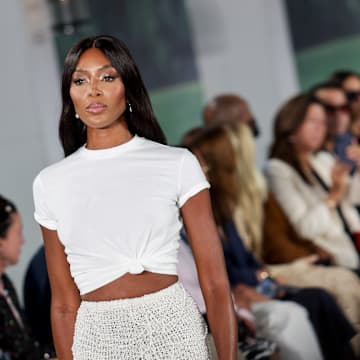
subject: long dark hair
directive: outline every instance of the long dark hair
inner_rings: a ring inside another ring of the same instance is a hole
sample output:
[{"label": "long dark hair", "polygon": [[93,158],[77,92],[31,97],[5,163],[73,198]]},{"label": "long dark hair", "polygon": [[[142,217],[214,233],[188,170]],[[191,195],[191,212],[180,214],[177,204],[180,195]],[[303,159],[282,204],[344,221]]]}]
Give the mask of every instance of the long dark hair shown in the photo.
[{"label": "long dark hair", "polygon": [[310,105],[316,103],[321,105],[314,97],[312,94],[302,94],[288,100],[280,109],[275,117],[274,124],[273,142],[270,149],[269,157],[279,159],[283,161],[295,169],[297,172],[305,182],[310,184],[311,181],[302,168],[299,157],[291,138],[302,125],[304,123],[306,114]]},{"label": "long dark hair", "polygon": [[0,238],[4,238],[7,236],[7,232],[9,228],[13,221],[11,215],[15,213],[17,213],[17,209],[15,205],[9,200],[0,195]]},{"label": "long dark hair", "polygon": [[149,96],[142,79],[139,71],[126,45],[120,40],[114,37],[106,35],[101,35],[84,39],[71,48],[65,60],[62,78],[62,102],[63,104],[59,127],[59,134],[61,143],[66,157],[70,155],[80,147],[86,143],[86,131],[84,131],[84,126],[80,119],[75,118],[75,110],[70,95],[70,89],[73,73],[81,55],[87,50],[91,48],[97,48],[101,50],[118,72],[124,85],[126,93],[126,101],[131,104],[132,110],[132,114],[127,107],[125,118],[130,132],[154,141],[161,143],[166,144],[166,138],[156,119],[155,115],[153,111]]}]

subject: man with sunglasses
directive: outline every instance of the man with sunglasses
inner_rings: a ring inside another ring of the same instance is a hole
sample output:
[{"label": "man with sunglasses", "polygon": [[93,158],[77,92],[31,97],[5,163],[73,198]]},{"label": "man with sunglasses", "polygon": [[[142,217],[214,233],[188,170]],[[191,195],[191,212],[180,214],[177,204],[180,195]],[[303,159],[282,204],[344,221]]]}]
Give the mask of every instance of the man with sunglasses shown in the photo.
[{"label": "man with sunglasses", "polygon": [[332,82],[327,82],[315,86],[311,91],[315,100],[323,106],[326,112],[328,119],[328,134],[325,145],[326,149],[332,151],[334,144],[336,135],[340,135],[348,131],[350,126],[350,107],[345,93],[341,86]]},{"label": "man with sunglasses", "polygon": [[331,80],[339,85],[345,92],[353,115],[360,115],[360,74],[353,71],[338,71],[332,74]]},{"label": "man with sunglasses", "polygon": [[359,141],[360,137],[360,74],[353,71],[337,71],[332,75],[331,80],[335,82],[342,87],[346,94],[350,107],[352,119],[351,124],[351,129],[354,135]]},{"label": "man with sunglasses", "polygon": [[[352,204],[360,211],[360,145],[351,130],[351,117],[349,101],[349,97],[341,86],[336,82],[330,81],[316,86],[309,92],[314,96],[314,101],[323,105],[328,117],[328,133],[323,148],[336,156],[340,162],[344,163],[349,165],[349,172],[352,176],[349,177],[349,183],[347,197]],[[359,236],[359,248],[360,246],[360,234]]]}]

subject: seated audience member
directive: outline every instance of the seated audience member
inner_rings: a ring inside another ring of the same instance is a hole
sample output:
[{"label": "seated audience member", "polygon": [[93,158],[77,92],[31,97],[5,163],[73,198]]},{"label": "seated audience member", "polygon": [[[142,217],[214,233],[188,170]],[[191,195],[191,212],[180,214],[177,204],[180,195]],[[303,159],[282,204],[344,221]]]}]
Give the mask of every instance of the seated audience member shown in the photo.
[{"label": "seated audience member", "polygon": [[[223,245],[229,278],[236,301],[238,296],[245,296],[252,304],[253,309],[272,299],[291,300],[299,303],[307,309],[320,343],[324,358],[329,359],[347,358],[352,360],[353,356],[349,341],[354,336],[354,331],[333,299],[326,291],[319,289],[297,289],[290,287],[280,286],[277,281],[271,278],[266,267],[256,260],[250,252],[245,248],[234,224],[234,213],[239,201],[239,174],[236,163],[236,152],[232,145],[236,142],[234,133],[225,127],[218,126],[205,129],[202,134],[197,134],[187,145],[197,157],[204,170],[211,185],[210,192],[215,219],[218,226]],[[304,358],[314,358],[308,355]]]},{"label": "seated audience member", "polygon": [[327,152],[319,151],[324,140],[327,131],[325,110],[323,106],[313,101],[312,97],[308,95],[300,95],[288,101],[280,110],[276,116],[274,127],[274,138],[270,153],[270,159],[266,167],[266,173],[270,189],[296,231],[300,236],[309,240],[329,253],[335,264],[347,268],[357,270],[359,266],[359,259],[356,233],[360,232],[360,219],[358,213],[347,198],[349,175],[349,166],[337,160]]},{"label": "seated audience member", "polygon": [[336,82],[328,82],[315,86],[310,92],[315,102],[321,104],[325,110],[328,124],[327,134],[321,148],[334,155],[338,161],[349,166],[351,175],[348,194],[348,198],[351,203],[357,207],[360,207],[360,145],[358,144],[357,137],[352,131],[353,123],[350,111],[351,105],[343,88]]},{"label": "seated audience member", "polygon": [[351,120],[349,103],[347,99],[346,94],[339,84],[332,82],[325,82],[315,86],[309,91],[314,101],[320,103],[323,107],[326,113],[327,127],[327,132],[325,141],[322,145],[324,149],[337,155],[345,157],[345,147],[351,145],[352,136],[350,132],[350,126]]},{"label": "seated audience member", "polygon": [[[256,319],[249,308],[248,304],[235,308],[238,320],[239,358],[247,360],[267,360],[265,359],[273,360],[278,359],[277,345],[273,342],[262,338],[255,337],[256,332],[260,330],[255,325]],[[200,311],[206,319],[206,307],[199,283],[195,261],[190,247],[187,242],[185,233],[182,231],[182,240],[179,245],[179,252],[177,268],[179,279],[185,288],[191,295],[197,304]],[[286,313],[286,306],[283,314],[277,314],[277,317],[271,315],[274,313],[268,314],[268,320],[263,322],[264,329],[260,329],[261,332],[272,331],[275,333],[273,336],[285,337],[283,333],[285,331],[288,336],[288,326],[284,326],[283,318],[286,318],[288,323],[293,324],[294,330],[299,331],[299,325],[301,325],[301,321],[291,321],[297,316],[296,307],[294,311]],[[307,326],[303,331],[307,332],[309,325],[303,310],[300,310],[300,316],[303,316],[304,321]],[[287,336],[283,341],[285,348],[287,348]]]},{"label": "seated audience member", "polygon": [[35,339],[39,342],[42,347],[49,349],[50,352],[55,352],[52,337],[52,333],[50,317],[51,291],[48,276],[46,264],[44,246],[41,246],[31,260],[26,272],[23,291],[24,295],[24,309],[28,324]]},{"label": "seated audience member", "polygon": [[236,94],[228,93],[230,94],[222,94],[217,96],[212,99],[204,106],[203,113],[203,121],[205,126],[218,124],[229,123],[231,125],[235,125],[242,123],[249,126],[254,137],[258,137],[260,134],[260,129],[247,101]]},{"label": "seated audience member", "polygon": [[352,71],[344,71],[335,71],[332,75],[329,81],[337,84],[342,87],[345,92],[347,99],[349,103],[351,115],[351,130],[353,134],[359,142],[360,136],[360,74],[356,72]]},{"label": "seated audience member", "polygon": [[0,195],[0,296],[0,349],[2,349],[3,358],[13,360],[29,360],[50,359],[50,354],[45,351],[31,336],[21,310],[15,289],[5,272],[7,266],[17,264],[20,253],[21,247],[24,241],[22,233],[22,225],[21,218],[14,204]]}]

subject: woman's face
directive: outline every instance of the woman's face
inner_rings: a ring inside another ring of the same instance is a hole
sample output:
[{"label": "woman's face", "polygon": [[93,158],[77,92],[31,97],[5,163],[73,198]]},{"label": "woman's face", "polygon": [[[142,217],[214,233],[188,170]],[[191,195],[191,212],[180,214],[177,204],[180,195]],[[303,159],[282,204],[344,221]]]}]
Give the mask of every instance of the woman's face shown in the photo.
[{"label": "woman's face", "polygon": [[17,263],[20,255],[21,248],[24,242],[23,231],[22,233],[23,228],[21,218],[18,213],[11,214],[12,222],[8,229],[7,234],[5,238],[0,238],[0,260],[5,267],[9,265],[13,265]]},{"label": "woman's face", "polygon": [[303,152],[311,153],[319,149],[322,145],[325,139],[326,134],[327,130],[327,124],[326,115],[325,111],[321,105],[317,104],[311,104],[306,112],[304,121],[301,126],[292,137],[291,140],[294,144],[297,150]]},{"label": "woman's face", "polygon": [[98,129],[110,128],[120,121],[124,119],[123,115],[126,109],[125,88],[120,75],[102,51],[96,48],[90,48],[83,53],[79,59],[78,63],[72,77],[72,82],[70,88],[70,95],[76,112],[84,124],[88,127]]}]

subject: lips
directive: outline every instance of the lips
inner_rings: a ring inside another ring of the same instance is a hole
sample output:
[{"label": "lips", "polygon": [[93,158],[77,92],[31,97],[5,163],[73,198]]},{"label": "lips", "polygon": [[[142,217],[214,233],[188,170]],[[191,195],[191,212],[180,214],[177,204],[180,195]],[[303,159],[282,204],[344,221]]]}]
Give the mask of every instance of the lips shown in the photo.
[{"label": "lips", "polygon": [[97,114],[101,113],[105,110],[107,106],[105,104],[101,103],[93,103],[86,107],[86,111],[92,114]]}]

